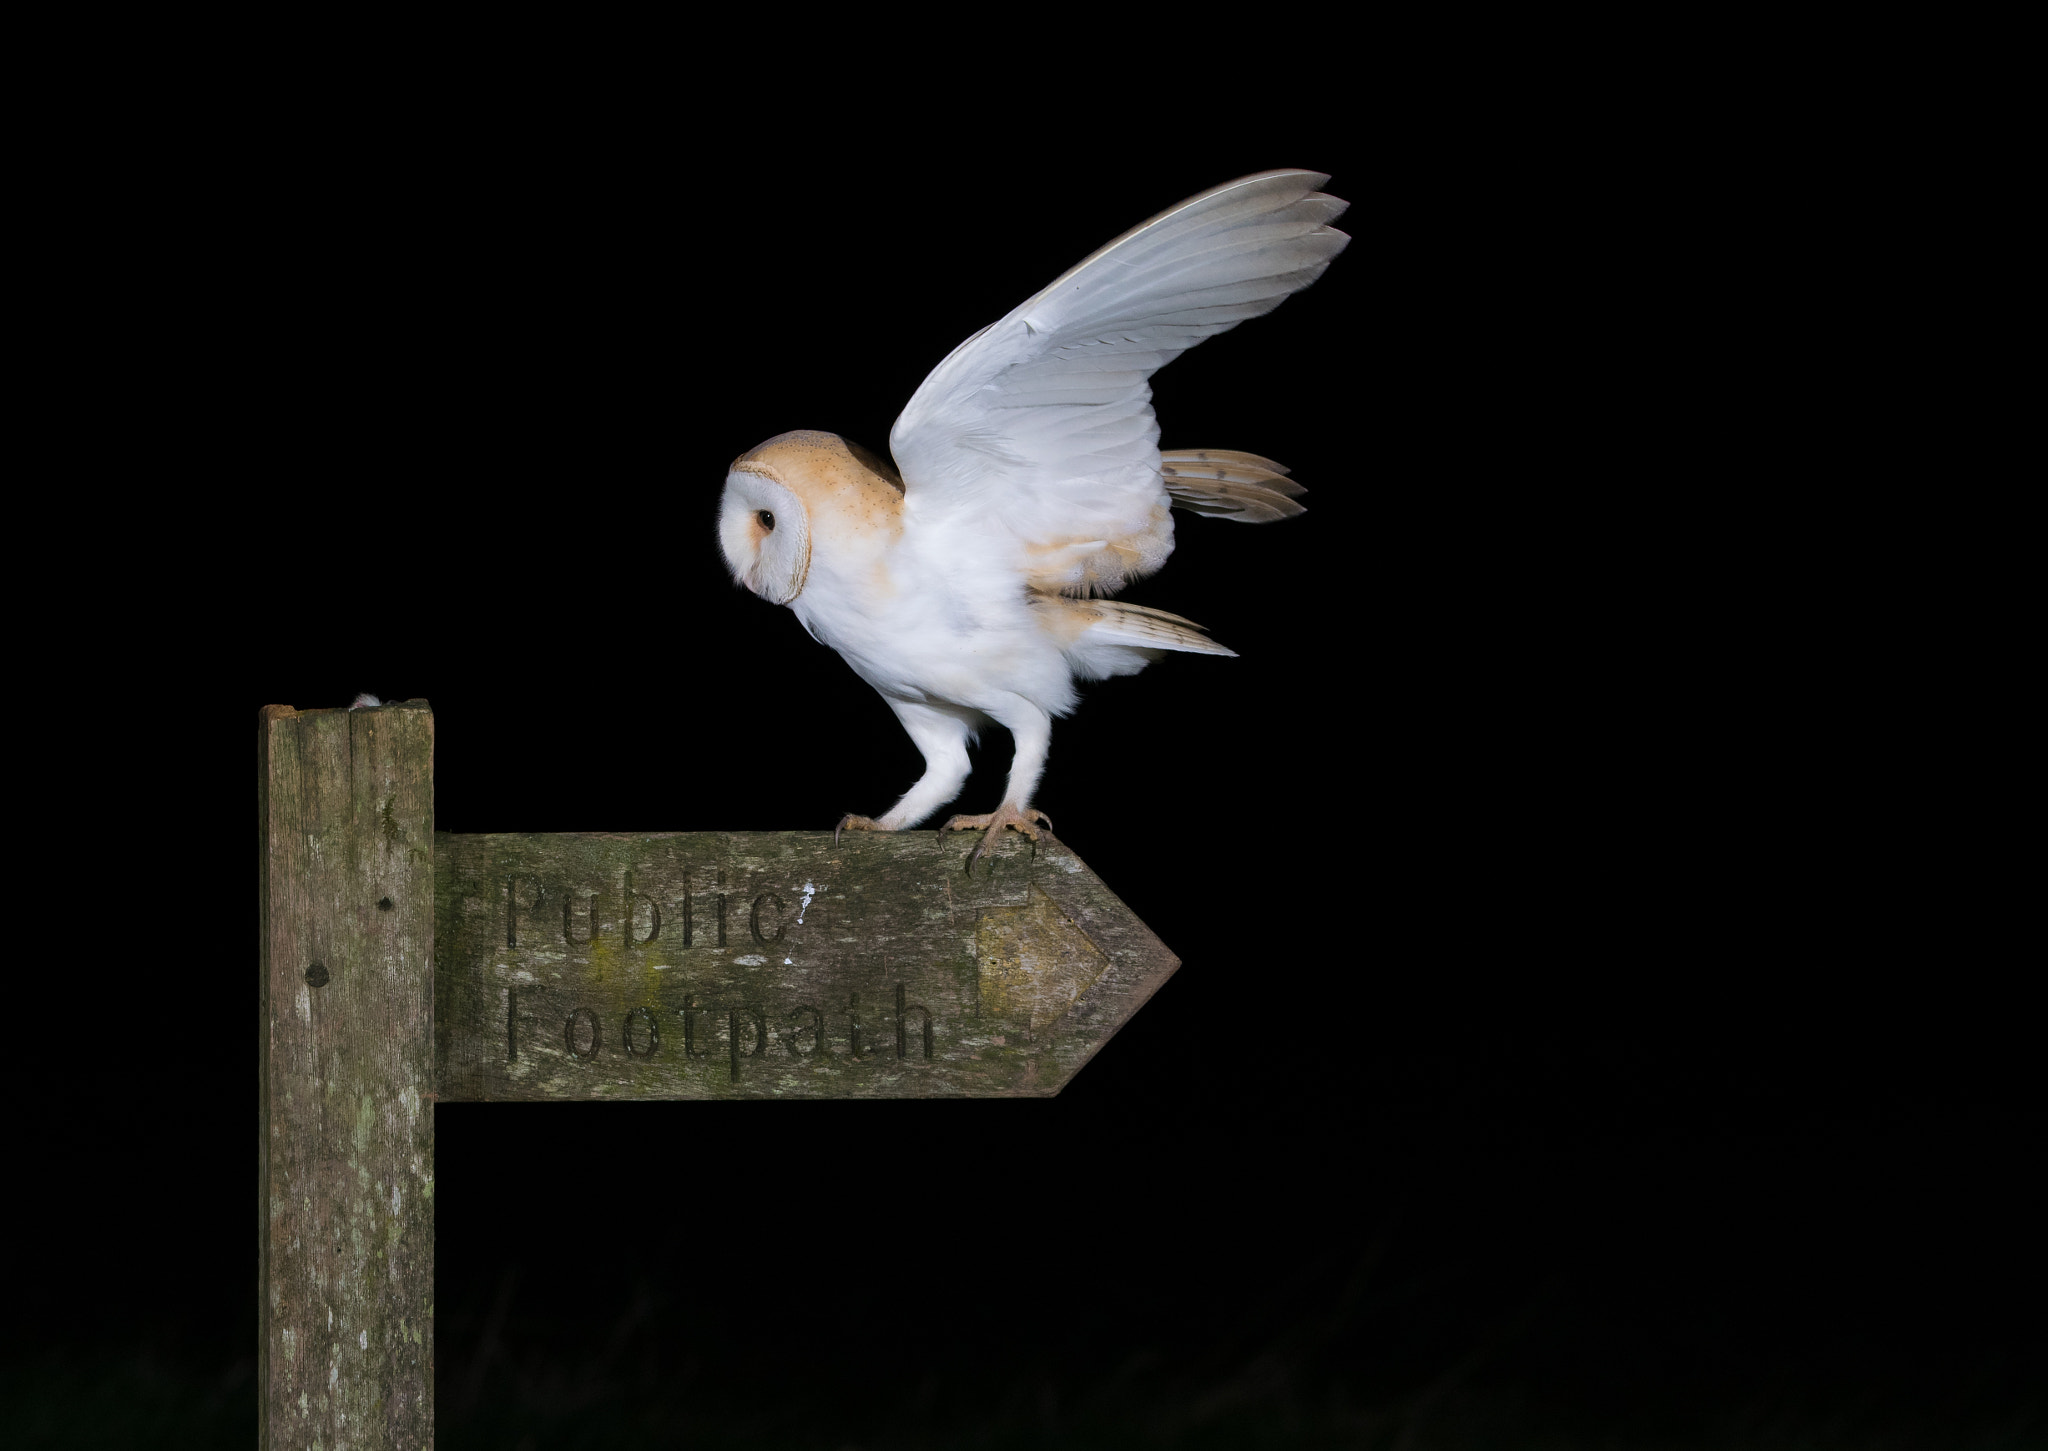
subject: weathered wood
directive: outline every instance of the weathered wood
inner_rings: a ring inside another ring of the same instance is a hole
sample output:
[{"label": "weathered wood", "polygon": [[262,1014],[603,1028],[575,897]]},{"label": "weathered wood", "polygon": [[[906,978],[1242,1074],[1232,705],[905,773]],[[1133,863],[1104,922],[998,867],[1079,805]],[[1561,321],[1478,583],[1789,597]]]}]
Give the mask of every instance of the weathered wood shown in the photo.
[{"label": "weathered wood", "polygon": [[432,1137],[433,719],[425,701],[410,701],[380,709],[305,711],[266,706],[259,724],[261,1006],[259,1444],[264,1447],[428,1447],[433,1435],[433,1141]]},{"label": "weathered wood", "polygon": [[1063,845],[1010,836],[968,876],[962,864],[978,835],[847,832],[835,847],[829,832],[438,836],[435,847],[437,1081],[442,1100],[1000,1096],[1055,1094],[1179,965],[1159,940]]}]

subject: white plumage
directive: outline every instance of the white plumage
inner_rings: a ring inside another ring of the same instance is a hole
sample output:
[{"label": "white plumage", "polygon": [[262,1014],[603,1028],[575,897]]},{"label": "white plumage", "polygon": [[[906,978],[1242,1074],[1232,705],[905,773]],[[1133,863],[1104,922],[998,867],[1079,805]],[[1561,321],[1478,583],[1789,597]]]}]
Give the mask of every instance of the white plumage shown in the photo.
[{"label": "white plumage", "polygon": [[893,830],[917,823],[954,797],[968,774],[967,743],[991,719],[1011,731],[1016,746],[1005,801],[989,816],[953,818],[947,826],[988,828],[972,860],[1007,825],[1035,837],[1044,817],[1032,808],[1054,718],[1073,709],[1076,681],[1137,672],[1168,649],[1231,656],[1186,619],[1103,597],[1159,568],[1173,549],[1172,508],[1260,523],[1302,512],[1283,467],[1253,455],[1217,450],[1160,452],[1148,377],[1187,348],[1271,309],[1315,280],[1350,239],[1329,225],[1348,204],[1315,191],[1328,177],[1294,169],[1241,178],[1187,200],[1109,243],[948,355],[919,387],[889,434],[895,466],[829,433],[781,434],[738,458],[727,477],[719,527],[721,547],[738,582],[792,611],[888,700],[926,760],[926,774],[880,819],[846,816],[842,826]]}]

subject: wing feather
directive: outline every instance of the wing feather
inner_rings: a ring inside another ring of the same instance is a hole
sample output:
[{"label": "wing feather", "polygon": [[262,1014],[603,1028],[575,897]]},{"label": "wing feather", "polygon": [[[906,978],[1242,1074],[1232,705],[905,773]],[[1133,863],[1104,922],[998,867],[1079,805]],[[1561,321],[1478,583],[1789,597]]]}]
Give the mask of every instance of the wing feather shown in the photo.
[{"label": "wing feather", "polygon": [[[1164,508],[1172,487],[1162,469],[1148,378],[1187,349],[1273,307],[1314,281],[1350,240],[1330,225],[1348,204],[1314,190],[1329,178],[1313,171],[1282,170],[1241,178],[1182,202],[1100,248],[1001,319],[961,344],[926,378],[893,427],[889,445],[904,479],[906,508],[931,519],[966,510],[1007,528],[1023,547],[1075,539],[1107,539],[1114,547],[1095,557],[1122,577],[1090,579],[1092,587],[1109,588],[1156,568],[1172,545]],[[1220,510],[1272,509],[1274,470],[1261,477],[1230,475],[1230,489],[1200,495]]]},{"label": "wing feather", "polygon": [[1307,490],[1285,476],[1289,470],[1274,461],[1236,451],[1212,450],[1176,450],[1162,454],[1161,471],[1173,507],[1201,515],[1229,518],[1238,522],[1271,522],[1306,512],[1294,499]]}]

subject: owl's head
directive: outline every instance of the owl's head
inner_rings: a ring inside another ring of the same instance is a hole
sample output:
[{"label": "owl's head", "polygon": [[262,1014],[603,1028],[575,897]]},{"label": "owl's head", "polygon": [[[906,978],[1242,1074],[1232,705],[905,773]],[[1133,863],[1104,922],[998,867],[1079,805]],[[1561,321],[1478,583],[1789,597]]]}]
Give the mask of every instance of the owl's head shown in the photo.
[{"label": "owl's head", "polygon": [[894,468],[877,456],[828,432],[798,431],[778,435],[740,456],[728,471],[721,507],[718,541],[736,582],[773,603],[788,604],[801,594],[810,575],[814,545],[828,549],[872,535],[877,526],[894,526],[903,490]]}]

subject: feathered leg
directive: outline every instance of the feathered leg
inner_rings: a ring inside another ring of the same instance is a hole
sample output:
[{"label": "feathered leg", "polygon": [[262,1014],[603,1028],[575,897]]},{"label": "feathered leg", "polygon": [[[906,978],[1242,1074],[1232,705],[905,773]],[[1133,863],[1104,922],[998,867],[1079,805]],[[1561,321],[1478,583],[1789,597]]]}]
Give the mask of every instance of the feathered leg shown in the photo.
[{"label": "feathered leg", "polygon": [[926,772],[888,813],[878,820],[848,813],[835,827],[835,844],[842,829],[859,829],[893,831],[915,824],[957,796],[971,769],[966,748],[979,718],[976,714],[955,708],[909,702],[885,697],[925,759]]},{"label": "feathered leg", "polygon": [[938,831],[987,828],[984,836],[967,858],[966,870],[971,871],[977,859],[991,848],[998,833],[1006,826],[1018,830],[1036,842],[1041,825],[1049,835],[1052,829],[1051,820],[1028,804],[1041,778],[1049,748],[1051,717],[1024,696],[1008,696],[1000,708],[992,707],[985,712],[1011,731],[1014,742],[1013,760],[1004,801],[995,812],[979,816],[954,815]]}]

